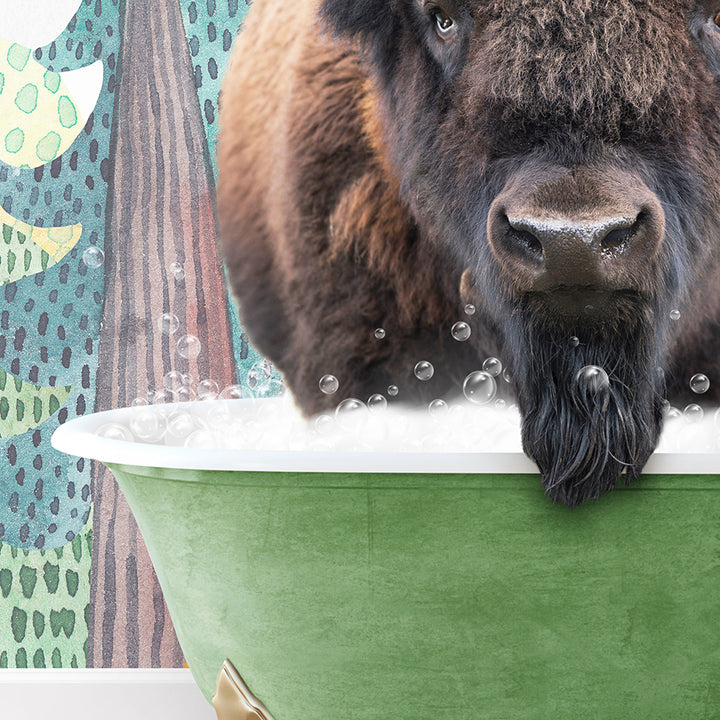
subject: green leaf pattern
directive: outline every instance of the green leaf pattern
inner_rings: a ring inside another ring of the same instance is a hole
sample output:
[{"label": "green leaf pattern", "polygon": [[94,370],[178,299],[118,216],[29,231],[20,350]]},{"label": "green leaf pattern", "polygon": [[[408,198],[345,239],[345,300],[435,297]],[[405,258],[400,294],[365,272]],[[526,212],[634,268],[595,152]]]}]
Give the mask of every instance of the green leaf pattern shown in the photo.
[{"label": "green leaf pattern", "polygon": [[67,400],[73,390],[73,386],[49,387],[38,386],[23,381],[0,368],[0,437],[7,437],[21,434],[35,428],[55,413]]},{"label": "green leaf pattern", "polygon": [[69,544],[61,548],[45,551],[25,551],[0,542],[0,661],[0,668],[51,667],[84,667],[88,635],[88,612],[92,535],[92,518],[89,518],[84,530]]}]

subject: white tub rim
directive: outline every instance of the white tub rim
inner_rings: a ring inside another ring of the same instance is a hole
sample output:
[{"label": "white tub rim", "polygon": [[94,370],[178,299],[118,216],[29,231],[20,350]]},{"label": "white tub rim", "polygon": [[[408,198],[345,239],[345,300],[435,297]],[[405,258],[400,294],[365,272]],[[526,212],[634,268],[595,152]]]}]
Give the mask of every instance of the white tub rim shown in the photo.
[{"label": "white tub rim", "polygon": [[[215,471],[292,472],[408,474],[415,473],[454,474],[538,474],[537,465],[522,452],[436,452],[389,451],[366,452],[272,450],[200,449],[115,440],[99,436],[95,433],[103,424],[125,421],[137,408],[127,407],[88,414],[60,425],[51,436],[52,447],[62,452],[107,464],[129,465],[140,467]],[[697,453],[668,452],[660,450],[652,455],[643,470],[643,475],[720,475],[720,452]],[[213,401],[160,404],[167,412],[189,410]],[[224,402],[249,405],[257,401],[239,399]]]}]

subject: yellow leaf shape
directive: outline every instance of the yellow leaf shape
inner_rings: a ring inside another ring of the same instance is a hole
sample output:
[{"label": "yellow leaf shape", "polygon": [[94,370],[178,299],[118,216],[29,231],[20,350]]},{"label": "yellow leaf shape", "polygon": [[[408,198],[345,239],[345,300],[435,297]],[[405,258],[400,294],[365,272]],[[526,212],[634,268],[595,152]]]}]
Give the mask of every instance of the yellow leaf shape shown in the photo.
[{"label": "yellow leaf shape", "polygon": [[76,245],[82,234],[82,224],[44,228],[30,225],[12,216],[0,206],[0,286],[40,272],[56,264]]},{"label": "yellow leaf shape", "polygon": [[82,129],[97,100],[102,82],[102,65],[99,61],[86,68],[61,74],[47,69],[35,61],[29,48],[0,38],[0,151],[0,160],[15,167],[34,168],[54,160],[70,146]]}]

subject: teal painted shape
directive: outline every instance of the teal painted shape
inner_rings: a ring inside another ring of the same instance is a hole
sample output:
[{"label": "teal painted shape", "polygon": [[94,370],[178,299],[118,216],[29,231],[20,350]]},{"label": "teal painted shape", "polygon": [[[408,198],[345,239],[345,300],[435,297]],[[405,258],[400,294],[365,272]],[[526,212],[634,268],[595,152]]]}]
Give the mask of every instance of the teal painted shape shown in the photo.
[{"label": "teal painted shape", "polygon": [[[244,0],[180,0],[199,104],[206,135],[206,159],[216,180],[216,147],[218,127],[218,98],[225,68],[230,57],[233,42],[249,7]],[[228,307],[231,324],[238,383],[252,394],[252,387],[248,380],[248,374],[253,366],[262,361],[263,357],[249,342],[247,335],[242,329],[236,304],[230,295]],[[279,380],[280,374],[274,371],[272,376]]]},{"label": "teal painted shape", "polygon": [[32,84],[26,84],[18,93],[15,100],[16,105],[23,113],[30,113],[36,109],[38,93],[37,88]]},{"label": "teal painted shape", "polygon": [[[75,539],[90,514],[90,464],[54,450],[49,442],[53,430],[62,422],[90,412],[94,406],[99,332],[105,283],[104,267],[88,268],[81,258],[90,245],[104,250],[111,133],[124,9],[124,0],[83,0],[68,26],[55,41],[28,54],[15,47],[12,61],[17,67],[31,58],[45,67],[44,82],[50,92],[59,92],[59,73],[102,61],[104,82],[94,112],[69,149],[53,161],[36,169],[16,169],[0,164],[0,200],[5,211],[28,224],[45,227],[83,224],[83,238],[58,264],[4,286],[2,308],[6,318],[0,336],[4,352],[0,367],[26,382],[42,386],[75,386],[72,394],[54,416],[40,426],[16,437],[0,438],[3,474],[0,486],[0,542],[26,549],[56,549]],[[74,119],[66,102],[59,104],[60,120],[68,124]],[[48,157],[52,156],[55,138],[47,137],[41,150]],[[64,664],[71,663],[72,654],[62,655]],[[19,99],[29,107],[30,96]],[[24,661],[33,663],[32,653]]]},{"label": "teal painted shape", "polygon": [[12,68],[19,72],[23,71],[30,56],[30,51],[29,49],[17,44],[12,44],[9,48],[7,54],[7,62]]},{"label": "teal painted shape", "polygon": [[137,519],[159,577],[185,655],[202,692],[210,699],[220,667],[226,656],[276,720],[349,718],[353,720],[451,718],[455,720],[609,720],[691,720],[714,717],[720,707],[720,528],[720,476],[649,476],[571,511],[547,501],[538,476],[355,474],[185,471],[112,466]]},{"label": "teal painted shape", "polygon": [[215,151],[218,127],[217,115],[218,109],[218,100],[224,69],[229,59],[233,41],[248,10],[245,0],[180,0],[201,112],[206,131],[206,135],[213,171],[215,167]]}]

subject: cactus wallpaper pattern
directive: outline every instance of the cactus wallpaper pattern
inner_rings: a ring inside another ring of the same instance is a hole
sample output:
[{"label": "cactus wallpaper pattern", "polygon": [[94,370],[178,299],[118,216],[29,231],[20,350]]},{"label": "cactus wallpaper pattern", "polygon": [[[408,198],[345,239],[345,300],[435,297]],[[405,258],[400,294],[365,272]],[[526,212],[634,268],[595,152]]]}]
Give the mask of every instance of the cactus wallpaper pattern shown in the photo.
[{"label": "cactus wallpaper pattern", "polygon": [[40,551],[22,550],[4,543],[0,548],[0,621],[1,635],[0,668],[39,668],[84,667],[87,638],[87,624],[91,539],[91,532],[77,535],[71,543],[53,550]]},{"label": "cactus wallpaper pattern", "polygon": [[[100,503],[103,484],[89,462],[60,453],[51,448],[50,437],[59,424],[103,407],[98,382],[99,347],[113,344],[107,334],[127,331],[105,322],[114,277],[123,275],[125,247],[114,243],[122,191],[122,134],[136,76],[124,78],[125,95],[119,93],[124,67],[130,72],[133,48],[142,46],[151,53],[158,29],[142,31],[142,22],[125,22],[132,12],[160,17],[166,43],[187,59],[188,86],[193,88],[198,104],[179,111],[199,117],[201,158],[212,196],[219,92],[223,69],[247,6],[245,0],[182,0],[156,5],[147,0],[0,0],[0,669],[13,667],[176,666],[183,662],[177,651],[143,654],[135,645],[154,644],[158,634],[170,632],[157,612],[145,623],[138,590],[130,587],[118,594],[99,580],[98,557],[119,567],[133,565],[134,542],[116,541],[101,520],[109,512]],[[263,360],[248,343],[231,302],[226,296],[228,344],[235,381],[253,386],[252,367]],[[122,654],[105,651],[118,641],[108,616],[134,617],[140,633],[129,632]],[[183,285],[182,301],[191,308],[204,303],[202,283]],[[137,316],[128,318],[128,325],[152,326],[159,307],[153,305],[139,324]],[[123,375],[127,358],[121,352],[106,373]],[[138,239],[149,230],[136,218],[130,227]],[[182,18],[180,31],[169,19],[175,11]],[[143,127],[129,133],[145,142]],[[148,274],[153,265],[134,256]],[[136,572],[136,583],[149,582]]]}]

